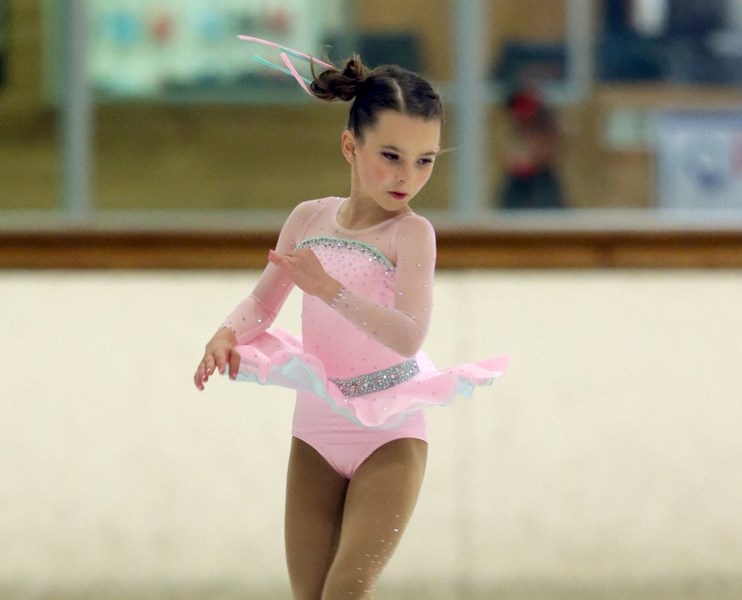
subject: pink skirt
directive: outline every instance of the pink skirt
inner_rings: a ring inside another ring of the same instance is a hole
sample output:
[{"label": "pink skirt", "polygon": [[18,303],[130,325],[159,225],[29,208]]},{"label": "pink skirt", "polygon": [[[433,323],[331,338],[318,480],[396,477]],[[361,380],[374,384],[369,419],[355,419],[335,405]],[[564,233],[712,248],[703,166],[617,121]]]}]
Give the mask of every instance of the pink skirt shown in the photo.
[{"label": "pink skirt", "polygon": [[[430,406],[449,406],[458,394],[469,398],[476,386],[489,385],[507,369],[509,357],[500,356],[441,370],[437,369],[427,355],[421,352],[399,369],[392,368],[355,379],[360,381],[334,380],[327,377],[323,364],[317,357],[303,351],[301,339],[281,329],[275,329],[259,336],[248,344],[236,347],[241,359],[237,380],[255,382],[264,385],[276,385],[314,394],[325,401],[333,411],[364,427],[385,429],[396,427],[410,414]],[[358,391],[348,397],[349,389]],[[408,363],[414,366],[414,371],[407,368]],[[395,377],[402,381],[396,384]]]}]

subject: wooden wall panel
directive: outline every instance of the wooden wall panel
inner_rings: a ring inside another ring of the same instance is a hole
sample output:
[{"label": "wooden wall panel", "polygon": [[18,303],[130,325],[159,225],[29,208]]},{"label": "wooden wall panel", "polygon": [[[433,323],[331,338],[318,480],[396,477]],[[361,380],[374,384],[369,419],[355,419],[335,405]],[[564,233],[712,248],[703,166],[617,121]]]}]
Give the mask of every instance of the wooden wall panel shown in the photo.
[{"label": "wooden wall panel", "polygon": [[[654,269],[742,269],[742,232],[684,231],[662,232],[535,232],[466,230],[444,230],[438,232],[438,267],[442,269],[604,269],[627,268]],[[0,269],[259,269],[266,265],[267,250],[275,244],[278,232],[270,231],[247,233],[235,230],[209,231],[113,231],[70,230],[66,231],[30,231],[0,232]]]}]

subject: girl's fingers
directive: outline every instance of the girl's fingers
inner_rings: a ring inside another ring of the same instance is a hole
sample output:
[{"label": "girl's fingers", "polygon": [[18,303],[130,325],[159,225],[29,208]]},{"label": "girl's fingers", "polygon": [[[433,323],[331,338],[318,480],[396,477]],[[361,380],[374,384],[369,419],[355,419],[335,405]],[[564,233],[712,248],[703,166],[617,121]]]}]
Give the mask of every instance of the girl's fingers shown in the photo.
[{"label": "girl's fingers", "polygon": [[200,390],[204,390],[204,383],[208,381],[209,377],[217,371],[221,374],[229,373],[231,378],[235,379],[239,368],[240,356],[233,347],[234,342],[222,336],[215,335],[206,346],[204,350],[204,354],[202,359],[198,365],[193,376],[196,387]]},{"label": "girl's fingers", "polygon": [[197,386],[199,389],[203,389],[202,383],[208,381],[209,376],[213,374],[215,366],[213,358],[211,355],[204,357],[197,369],[195,377],[197,381]]},{"label": "girl's fingers", "polygon": [[216,366],[221,374],[223,374],[225,370],[226,364],[226,357],[225,355],[220,353],[221,354],[219,354],[215,356]]},{"label": "girl's fingers", "polygon": [[228,368],[230,377],[234,379],[238,373],[240,361],[240,356],[236,351],[226,352],[210,353],[206,355],[199,364],[194,375],[194,382],[199,391],[204,389],[204,383],[208,381],[209,377],[218,369],[219,373],[224,374]]},{"label": "girl's fingers", "polygon": [[273,250],[269,250],[269,262],[270,262],[281,268],[285,268],[293,266],[295,262],[295,258],[293,254],[289,252],[283,255],[278,253]]},{"label": "girl's fingers", "polygon": [[233,350],[230,354],[229,361],[229,377],[234,380],[238,374],[240,362],[240,357],[239,353]]},{"label": "girl's fingers", "polygon": [[269,257],[269,262],[270,262],[277,265],[278,266],[282,265],[281,264],[282,257],[274,251],[273,250],[269,250],[268,259]]},{"label": "girl's fingers", "polygon": [[194,375],[194,382],[196,386],[200,391],[204,389],[203,383],[204,379],[203,362],[199,364]]}]

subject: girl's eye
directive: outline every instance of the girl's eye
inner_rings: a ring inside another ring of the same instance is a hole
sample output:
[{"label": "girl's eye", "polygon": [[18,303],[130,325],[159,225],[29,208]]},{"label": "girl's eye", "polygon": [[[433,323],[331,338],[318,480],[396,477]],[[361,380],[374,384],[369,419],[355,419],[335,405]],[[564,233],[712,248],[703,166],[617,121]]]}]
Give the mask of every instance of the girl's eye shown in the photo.
[{"label": "girl's eye", "polygon": [[388,152],[382,152],[382,156],[391,161],[395,161],[399,158],[397,154],[392,153]]},{"label": "girl's eye", "polygon": [[433,164],[434,160],[431,158],[423,158],[419,160],[419,164],[424,165],[429,165]]}]

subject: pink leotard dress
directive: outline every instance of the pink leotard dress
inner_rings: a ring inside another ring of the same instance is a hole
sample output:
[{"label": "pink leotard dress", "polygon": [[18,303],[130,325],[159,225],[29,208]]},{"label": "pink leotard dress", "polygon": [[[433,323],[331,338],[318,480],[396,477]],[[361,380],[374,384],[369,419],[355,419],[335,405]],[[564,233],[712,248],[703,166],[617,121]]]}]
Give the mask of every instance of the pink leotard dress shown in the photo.
[{"label": "pink leotard dress", "polygon": [[240,303],[222,324],[235,330],[241,362],[237,380],[284,386],[298,390],[292,434],[314,447],[337,472],[348,478],[372,452],[387,442],[402,438],[427,439],[423,407],[450,404],[457,394],[470,395],[474,386],[489,384],[506,370],[508,361],[506,355],[439,371],[420,349],[430,322],[435,261],[435,234],[428,220],[409,211],[365,229],[346,229],[338,224],[337,216],[344,199],[332,197],[300,203],[282,227],[276,249],[279,254],[305,248],[312,249],[326,271],[345,287],[332,306],[314,296],[303,294],[301,339],[279,329],[267,331],[294,284],[277,266],[269,263],[252,293]]}]

